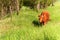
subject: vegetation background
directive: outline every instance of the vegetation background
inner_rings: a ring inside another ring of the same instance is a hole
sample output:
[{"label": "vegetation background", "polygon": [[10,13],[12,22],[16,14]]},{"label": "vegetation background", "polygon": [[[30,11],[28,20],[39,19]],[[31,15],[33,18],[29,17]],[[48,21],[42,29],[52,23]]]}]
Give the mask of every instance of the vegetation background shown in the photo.
[{"label": "vegetation background", "polygon": [[[52,0],[54,1],[50,0],[37,0],[39,1],[35,0],[0,0],[0,20],[1,18],[0,23],[0,40],[60,40],[60,0]],[[49,21],[46,25],[40,26],[38,27],[37,25],[33,26],[35,25],[31,22],[35,21],[33,20],[38,21],[38,14],[39,14],[44,10],[48,10],[50,14],[50,17],[51,21]]]}]

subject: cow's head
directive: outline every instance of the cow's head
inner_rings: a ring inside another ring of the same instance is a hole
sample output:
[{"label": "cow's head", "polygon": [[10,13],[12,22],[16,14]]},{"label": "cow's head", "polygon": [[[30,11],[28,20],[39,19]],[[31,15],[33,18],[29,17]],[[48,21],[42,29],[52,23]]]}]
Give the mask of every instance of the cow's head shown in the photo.
[{"label": "cow's head", "polygon": [[40,18],[40,20],[38,21],[43,22],[43,17],[45,16],[41,15]]}]

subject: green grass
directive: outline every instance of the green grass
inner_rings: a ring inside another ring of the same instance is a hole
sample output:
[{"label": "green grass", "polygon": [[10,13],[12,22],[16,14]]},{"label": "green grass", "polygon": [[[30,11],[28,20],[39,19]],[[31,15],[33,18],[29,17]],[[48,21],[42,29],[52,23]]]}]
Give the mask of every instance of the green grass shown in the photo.
[{"label": "green grass", "polygon": [[48,8],[44,9],[40,9],[40,14],[42,11],[43,10],[48,10],[50,13],[50,17],[51,21],[50,21],[45,25],[41,27],[42,26],[37,27],[39,26],[35,26],[32,24],[33,20],[39,21],[38,20],[38,15],[39,13],[27,7],[22,7],[20,11],[20,14],[18,16],[15,14],[13,15],[12,20],[12,22],[10,17],[3,20],[0,20],[0,40],[60,40],[60,1],[58,2],[57,3],[56,1],[55,6],[49,6]]}]

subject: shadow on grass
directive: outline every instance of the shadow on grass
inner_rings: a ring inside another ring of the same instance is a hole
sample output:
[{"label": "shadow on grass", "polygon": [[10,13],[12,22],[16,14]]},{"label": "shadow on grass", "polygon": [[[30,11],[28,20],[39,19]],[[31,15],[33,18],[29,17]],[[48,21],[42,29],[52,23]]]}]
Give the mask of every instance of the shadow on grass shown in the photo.
[{"label": "shadow on grass", "polygon": [[33,20],[32,22],[34,26],[42,27],[43,26],[42,23],[41,23],[37,20]]}]

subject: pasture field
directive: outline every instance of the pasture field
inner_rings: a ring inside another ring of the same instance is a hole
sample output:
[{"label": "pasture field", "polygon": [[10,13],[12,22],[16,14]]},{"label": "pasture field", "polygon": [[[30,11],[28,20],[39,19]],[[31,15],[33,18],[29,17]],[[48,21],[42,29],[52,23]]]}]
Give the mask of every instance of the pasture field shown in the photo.
[{"label": "pasture field", "polygon": [[[11,17],[6,18],[2,20],[0,20],[0,40],[60,40],[60,1],[55,2],[55,5],[54,6],[50,6],[44,9],[40,9],[40,12],[39,13],[34,10],[29,8],[30,7],[25,7],[23,6],[20,11],[20,14],[18,16],[14,13],[12,17],[12,21],[11,22]],[[46,25],[40,26],[38,28],[37,24],[35,27],[33,23],[31,23],[35,20],[36,21],[38,21],[38,14],[42,12],[42,10],[48,10],[50,13],[50,19],[51,19]]]}]

